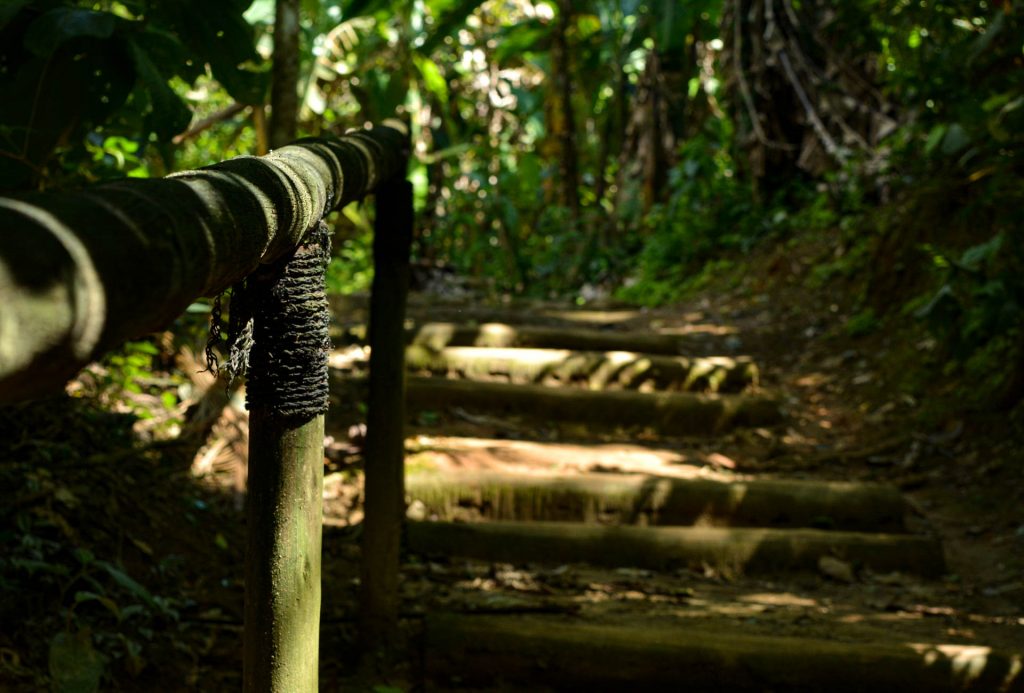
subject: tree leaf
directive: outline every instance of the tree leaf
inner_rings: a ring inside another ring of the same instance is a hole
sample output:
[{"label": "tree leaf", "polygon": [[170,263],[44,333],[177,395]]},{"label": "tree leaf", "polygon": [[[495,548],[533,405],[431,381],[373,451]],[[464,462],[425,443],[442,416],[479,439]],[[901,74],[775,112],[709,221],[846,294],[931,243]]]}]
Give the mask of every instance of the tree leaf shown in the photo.
[{"label": "tree leaf", "polygon": [[199,0],[179,0],[173,3],[159,3],[153,7],[153,23],[171,28],[180,38],[198,64],[208,63],[215,77],[238,102],[248,104],[263,103],[269,81],[268,65],[255,49],[253,30],[242,15],[249,3]]},{"label": "tree leaf", "polygon": [[162,140],[170,140],[173,136],[186,129],[192,117],[192,112],[181,100],[170,86],[151,59],[147,51],[134,40],[130,40],[129,45],[132,57],[138,76],[149,93],[152,105],[151,110],[145,117],[150,130]]},{"label": "tree leaf", "polygon": [[538,20],[534,19],[524,22],[518,23],[500,31],[496,38],[497,44],[494,54],[494,60],[499,64],[503,63],[508,57],[520,56],[528,52],[541,52],[546,50],[550,42],[552,27]]},{"label": "tree leaf", "polygon": [[1004,238],[1002,232],[994,236],[986,242],[973,246],[964,251],[960,260],[960,265],[968,270],[976,272],[981,270],[982,267],[990,262],[993,257],[998,253],[1002,245]]},{"label": "tree leaf", "polygon": [[97,561],[97,564],[105,570],[118,585],[140,600],[155,613],[159,613],[165,615],[171,615],[170,611],[165,605],[160,603],[146,588],[114,565],[106,561]]},{"label": "tree leaf", "polygon": [[0,29],[15,16],[19,12],[21,8],[28,4],[29,0],[7,0],[0,7]]},{"label": "tree leaf", "polygon": [[188,82],[192,82],[197,78],[205,73],[205,67],[201,61],[191,60],[187,50],[177,36],[167,31],[150,26],[135,40],[139,46],[143,48],[153,63],[166,80],[176,75]]},{"label": "tree leaf", "polygon": [[413,60],[423,79],[423,84],[429,92],[436,96],[440,103],[444,105],[448,103],[449,95],[448,85],[440,69],[434,61],[429,58],[418,55],[414,55]]},{"label": "tree leaf", "polygon": [[463,25],[468,16],[483,4],[483,0],[461,0],[457,6],[439,18],[434,29],[421,45],[420,50],[423,54],[428,55],[447,37],[452,34]]},{"label": "tree leaf", "polygon": [[81,37],[108,38],[113,34],[117,18],[111,13],[73,8],[56,8],[43,14],[31,24],[25,34],[24,43],[25,47],[37,55],[43,56],[51,54],[58,46],[69,39]]},{"label": "tree leaf", "polygon": [[942,153],[948,155],[954,154],[962,150],[971,143],[971,137],[963,126],[958,123],[954,123],[948,127],[942,141]]},{"label": "tree leaf", "polygon": [[98,602],[110,611],[113,616],[120,622],[122,619],[122,614],[117,604],[110,598],[94,592],[86,591],[78,591],[75,595],[75,605],[87,602],[94,601]]},{"label": "tree leaf", "polygon": [[371,15],[382,9],[384,9],[390,5],[386,0],[351,0],[343,5],[342,12],[342,19],[347,20],[356,17],[366,15]]},{"label": "tree leaf", "polygon": [[255,0],[252,4],[246,11],[243,16],[249,24],[273,24],[275,17],[275,0]]},{"label": "tree leaf", "polygon": [[947,124],[938,124],[932,128],[926,140],[925,147],[925,153],[930,154],[938,147],[946,133],[947,128]]}]

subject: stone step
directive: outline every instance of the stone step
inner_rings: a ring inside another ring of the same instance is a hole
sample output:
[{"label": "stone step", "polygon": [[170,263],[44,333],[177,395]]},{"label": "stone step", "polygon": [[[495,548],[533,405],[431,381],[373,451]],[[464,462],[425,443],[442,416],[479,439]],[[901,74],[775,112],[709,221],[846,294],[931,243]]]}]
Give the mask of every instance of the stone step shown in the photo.
[{"label": "stone step", "polygon": [[593,390],[687,391],[702,392],[739,392],[758,383],[758,369],[748,357],[713,357],[692,359],[621,351],[604,352],[522,348],[448,347],[437,351],[413,344],[406,351],[406,364],[409,370],[458,377],[479,381],[501,381],[517,384],[540,384],[548,386],[574,385]]},{"label": "stone step", "polygon": [[710,479],[682,479],[640,474],[611,474],[540,475],[479,471],[437,470],[406,473],[406,496],[427,518],[443,520],[482,519],[508,521],[554,521],[651,526],[815,527],[821,529],[902,532],[905,506],[897,488],[878,484],[776,480],[722,481]]},{"label": "stone step", "polygon": [[739,426],[770,426],[782,422],[783,417],[778,401],[764,395],[726,395],[683,393],[642,393],[631,391],[601,391],[428,378],[410,377],[407,381],[407,403],[412,411],[436,410],[452,407],[472,409],[498,415],[515,415],[543,421],[577,422],[612,430],[616,428],[649,428],[663,435],[692,436],[715,435]]},{"label": "stone step", "polygon": [[998,652],[980,645],[893,642],[877,643],[842,642],[839,632],[835,642],[791,637],[754,636],[733,630],[643,625],[613,625],[566,621],[564,617],[431,614],[426,619],[424,638],[424,664],[429,690],[631,691],[685,691],[697,693],[784,691],[788,693],[861,693],[865,691],[1012,693],[1024,692],[1024,656],[1019,652]]},{"label": "stone step", "polygon": [[409,522],[407,536],[410,550],[426,554],[440,554],[519,564],[549,564],[588,563],[594,565],[662,570],[711,567],[725,576],[818,571],[820,558],[833,556],[858,568],[867,568],[876,573],[900,572],[935,578],[944,572],[944,560],[940,544],[931,537],[900,534],[879,534],[801,529],[600,526],[562,522]]}]

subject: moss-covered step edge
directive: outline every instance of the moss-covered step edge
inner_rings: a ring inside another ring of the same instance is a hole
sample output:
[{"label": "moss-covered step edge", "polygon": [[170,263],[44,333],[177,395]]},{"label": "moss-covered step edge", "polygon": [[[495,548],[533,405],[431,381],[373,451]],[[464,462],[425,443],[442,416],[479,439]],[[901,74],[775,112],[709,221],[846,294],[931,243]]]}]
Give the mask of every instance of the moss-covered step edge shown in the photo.
[{"label": "moss-covered step edge", "polygon": [[406,473],[405,482],[407,500],[422,503],[427,518],[453,521],[471,516],[503,521],[552,521],[597,523],[617,525],[795,527],[865,531],[902,532],[905,504],[897,488],[879,484],[777,480],[723,481],[707,479],[684,479],[635,474],[599,474],[546,476],[491,472],[447,470]]},{"label": "moss-covered step edge", "polygon": [[548,386],[574,385],[593,390],[689,391],[706,392],[739,392],[758,383],[758,367],[747,357],[716,357],[694,358],[663,356],[624,351],[597,352],[554,349],[473,347],[452,347],[436,350],[412,344],[405,352],[406,365],[409,370],[481,381],[499,380],[515,384],[540,384]]},{"label": "moss-covered step edge", "polygon": [[765,691],[855,693],[866,691],[1008,693],[1024,692],[1024,658],[1021,653],[996,652],[985,646],[913,643],[871,644],[834,642],[799,638],[757,636],[648,625],[620,626],[565,621],[553,617],[432,614],[426,618],[424,670],[428,691],[453,690],[623,691],[758,692]]},{"label": "moss-covered step edge", "polygon": [[709,566],[728,576],[817,570],[820,557],[833,556],[849,562],[856,568],[866,567],[875,572],[886,573],[896,571],[928,577],[940,576],[945,569],[941,547],[935,539],[921,536],[828,531],[813,529],[779,529],[753,528],[600,526],[561,522],[409,522],[407,536],[410,550],[426,554],[440,554],[512,563],[564,564],[571,563],[663,570]]},{"label": "moss-covered step edge", "polygon": [[518,385],[416,377],[407,378],[407,403],[412,411],[436,410],[453,407],[473,409],[500,415],[515,415],[546,421],[576,422],[612,429],[619,427],[647,427],[665,435],[714,435],[738,426],[770,426],[781,422],[783,418],[778,401],[764,395],[727,395],[684,393],[643,393],[632,391],[591,391],[573,388],[556,388],[534,385]]}]

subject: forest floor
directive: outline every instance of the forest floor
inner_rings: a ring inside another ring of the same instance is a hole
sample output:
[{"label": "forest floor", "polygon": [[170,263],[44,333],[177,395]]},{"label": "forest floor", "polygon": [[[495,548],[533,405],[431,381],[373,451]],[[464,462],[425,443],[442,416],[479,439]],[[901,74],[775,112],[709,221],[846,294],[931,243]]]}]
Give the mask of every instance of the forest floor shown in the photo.
[{"label": "forest floor", "polygon": [[[681,437],[631,429],[583,427],[452,408],[422,411],[411,420],[407,444],[415,464],[442,471],[452,468],[509,471],[508,458],[494,448],[518,440],[557,445],[567,473],[638,472],[730,481],[760,478],[883,482],[899,487],[911,507],[909,530],[940,538],[947,563],[942,577],[922,580],[906,572],[873,572],[840,560],[805,573],[745,576],[711,565],[670,570],[469,560],[434,554],[408,555],[402,585],[408,659],[375,690],[416,689],[423,685],[424,625],[435,613],[544,618],[622,628],[693,627],[706,634],[808,638],[835,643],[956,643],[1024,653],[1024,462],[1008,413],[947,414],[919,393],[907,394],[899,386],[916,353],[936,348],[926,339],[879,331],[856,339],[842,329],[852,310],[842,290],[807,290],[810,259],[781,252],[758,259],[744,279],[668,309],[618,311],[602,328],[686,335],[706,354],[749,354],[760,367],[760,388],[782,401],[786,422],[705,437]],[[237,690],[240,684],[244,515],[240,510],[245,464],[226,430],[244,436],[244,423],[220,424],[217,439],[200,450],[168,440],[140,444],[136,417],[108,412],[81,398],[63,397],[13,408],[0,417],[0,507],[4,518],[0,540],[0,689],[30,691],[103,671],[104,690]],[[325,510],[322,689],[351,689],[357,641],[354,624],[358,595],[358,522],[361,518],[360,405],[343,393],[330,418]],[[597,444],[652,466],[599,469],[585,463]],[[492,441],[477,454],[436,454],[448,439]],[[948,402],[950,388],[936,381],[928,390]],[[537,313],[535,304],[501,310]]]},{"label": "forest floor", "polygon": [[[910,509],[909,530],[939,537],[946,557],[946,572],[940,579],[921,579],[908,574],[822,568],[817,574],[753,576],[732,575],[712,567],[671,572],[641,569],[449,560],[438,554],[407,566],[406,603],[420,613],[442,610],[476,614],[563,613],[572,622],[609,624],[630,629],[684,624],[706,633],[799,637],[835,642],[887,643],[906,642],[982,644],[1013,653],[1024,652],[1024,474],[1019,439],[1006,412],[944,415],[943,408],[900,391],[912,352],[935,348],[925,340],[911,346],[899,342],[905,335],[881,332],[854,339],[843,329],[851,311],[842,292],[808,291],[804,282],[810,263],[782,254],[765,258],[751,280],[722,292],[708,291],[674,308],[620,313],[605,328],[694,337],[700,354],[747,354],[761,367],[761,389],[782,399],[788,420],[780,426],[742,429],[710,437],[679,437],[610,429],[596,435],[592,426],[533,422],[515,417],[426,412],[410,431],[411,462],[439,469],[528,470],[529,458],[500,440],[527,440],[559,445],[559,456],[584,462],[563,464],[559,472],[593,472],[594,444],[620,449],[625,458],[638,444],[649,452],[669,450],[675,459],[650,461],[650,468],[622,465],[598,470],[731,480],[764,478],[886,483],[901,489]],[[452,455],[437,431],[449,436],[490,441],[474,454]],[[326,506],[338,525],[360,518],[343,492]],[[951,387],[937,382],[929,392],[948,401]]]}]

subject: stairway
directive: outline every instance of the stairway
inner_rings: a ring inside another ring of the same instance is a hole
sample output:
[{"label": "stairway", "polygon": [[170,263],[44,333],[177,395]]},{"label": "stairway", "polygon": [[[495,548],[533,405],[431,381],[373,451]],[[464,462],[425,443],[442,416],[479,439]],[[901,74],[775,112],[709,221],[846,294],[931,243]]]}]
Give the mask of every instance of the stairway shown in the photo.
[{"label": "stairway", "polygon": [[[410,519],[407,538],[412,574],[434,571],[454,584],[449,596],[426,608],[422,675],[429,690],[752,690],[1022,690],[1021,656],[1001,653],[930,626],[892,627],[877,613],[835,605],[840,598],[934,585],[945,571],[940,542],[919,526],[908,530],[906,503],[895,487],[869,483],[781,478],[716,467],[686,452],[694,439],[712,440],[730,431],[786,425],[780,398],[759,386],[762,366],[742,354],[700,351],[736,345],[691,333],[659,334],[643,327],[644,316],[630,311],[579,311],[543,305],[524,311],[416,307],[409,331],[407,402],[417,435],[408,444],[406,487]],[[829,600],[836,615],[806,628],[792,627]],[[331,360],[356,377],[364,354]],[[492,593],[485,609],[466,584]]]}]

